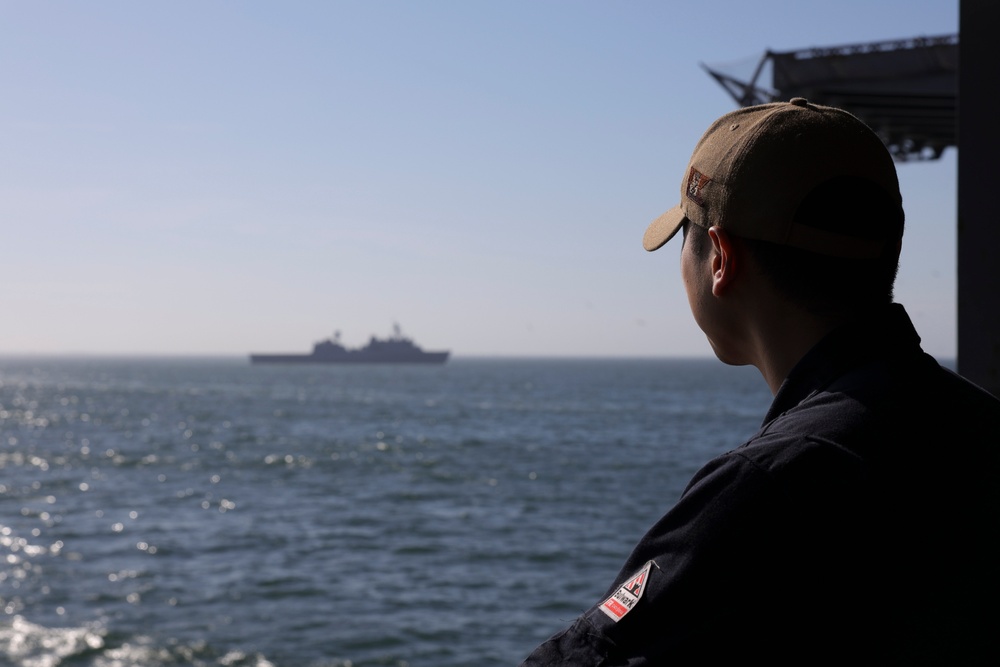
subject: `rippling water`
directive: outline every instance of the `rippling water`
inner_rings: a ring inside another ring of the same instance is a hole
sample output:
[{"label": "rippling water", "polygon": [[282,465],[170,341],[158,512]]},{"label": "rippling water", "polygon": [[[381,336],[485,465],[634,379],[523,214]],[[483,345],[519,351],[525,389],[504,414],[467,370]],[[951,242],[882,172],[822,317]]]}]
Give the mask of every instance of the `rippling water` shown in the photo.
[{"label": "rippling water", "polygon": [[442,367],[251,367],[244,360],[0,359],[0,658],[0,663],[19,667],[188,665],[277,667],[510,665],[600,597],[636,540],[673,502],[693,472],[710,457],[732,448],[755,430],[771,398],[756,370],[727,368],[714,361],[455,360]]}]

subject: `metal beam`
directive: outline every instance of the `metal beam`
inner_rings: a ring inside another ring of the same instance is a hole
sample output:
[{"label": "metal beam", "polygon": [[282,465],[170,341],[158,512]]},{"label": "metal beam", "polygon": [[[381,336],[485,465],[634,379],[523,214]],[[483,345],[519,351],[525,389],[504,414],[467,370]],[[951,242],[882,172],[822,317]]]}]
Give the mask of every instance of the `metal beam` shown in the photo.
[{"label": "metal beam", "polygon": [[1000,23],[1000,4],[994,0],[961,0],[960,5],[960,47],[958,122],[959,130],[958,171],[958,369],[960,373],[1000,397],[1000,251],[1000,228],[996,198],[998,169],[995,162],[1000,151],[1000,135],[996,120],[996,103],[1000,96],[1000,60],[996,56],[996,31]]}]

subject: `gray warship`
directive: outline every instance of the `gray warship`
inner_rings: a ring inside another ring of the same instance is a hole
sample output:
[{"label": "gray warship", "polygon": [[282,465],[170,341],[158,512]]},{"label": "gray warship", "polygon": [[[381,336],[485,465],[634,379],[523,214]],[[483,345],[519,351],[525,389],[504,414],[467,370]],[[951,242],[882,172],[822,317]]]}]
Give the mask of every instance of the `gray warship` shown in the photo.
[{"label": "gray warship", "polygon": [[367,344],[361,348],[351,349],[344,346],[340,341],[340,331],[336,332],[332,338],[315,343],[311,354],[266,354],[254,353],[250,354],[250,364],[393,364],[398,363],[415,364],[444,364],[447,360],[451,351],[424,351],[411,340],[403,335],[398,324],[393,326],[393,335],[383,340],[372,336]]}]

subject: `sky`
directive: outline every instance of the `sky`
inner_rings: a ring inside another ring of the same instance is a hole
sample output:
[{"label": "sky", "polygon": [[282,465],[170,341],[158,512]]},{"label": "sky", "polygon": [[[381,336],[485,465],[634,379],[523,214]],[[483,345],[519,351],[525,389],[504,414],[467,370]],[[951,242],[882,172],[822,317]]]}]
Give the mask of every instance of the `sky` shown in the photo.
[{"label": "sky", "polygon": [[[694,145],[709,123],[736,104],[701,68],[701,62],[750,71],[767,48],[776,51],[958,32],[958,1],[658,0],[193,1],[0,1],[0,313],[0,355],[244,355],[250,352],[304,352],[337,330],[349,346],[391,333],[394,322],[426,349],[450,349],[455,356],[709,356],[712,352],[690,315],[678,272],[679,247],[646,254],[640,240],[648,222],[678,202],[680,179]],[[929,353],[947,359],[956,355],[956,153],[949,148],[940,161],[898,165],[908,224],[895,296],[907,307]]]}]

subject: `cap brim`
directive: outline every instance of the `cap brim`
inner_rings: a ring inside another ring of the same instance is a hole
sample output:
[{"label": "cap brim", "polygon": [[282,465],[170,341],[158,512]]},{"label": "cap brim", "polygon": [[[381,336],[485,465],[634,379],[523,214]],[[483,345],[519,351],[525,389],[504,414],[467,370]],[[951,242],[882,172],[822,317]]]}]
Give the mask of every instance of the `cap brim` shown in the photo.
[{"label": "cap brim", "polygon": [[655,251],[668,242],[680,229],[685,219],[685,214],[679,206],[669,210],[649,224],[643,238],[643,247],[648,251]]}]

